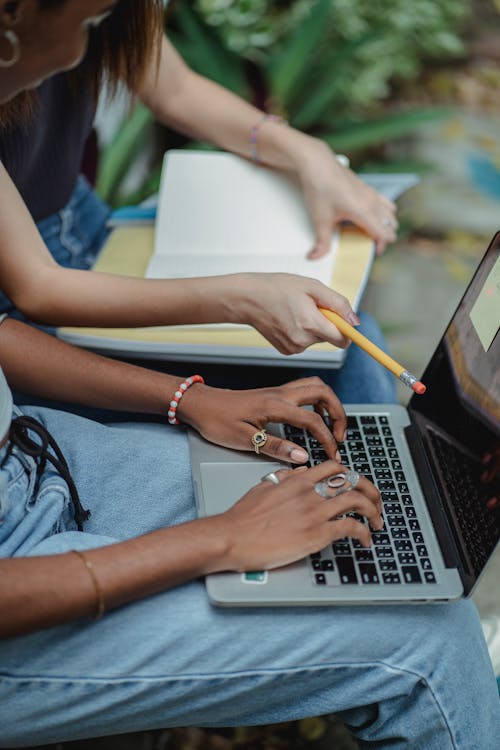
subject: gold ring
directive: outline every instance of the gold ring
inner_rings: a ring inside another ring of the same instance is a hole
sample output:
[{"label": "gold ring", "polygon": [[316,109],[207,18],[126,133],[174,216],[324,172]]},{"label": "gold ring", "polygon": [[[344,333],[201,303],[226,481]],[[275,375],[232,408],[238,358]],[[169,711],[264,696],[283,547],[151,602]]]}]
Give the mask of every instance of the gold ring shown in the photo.
[{"label": "gold ring", "polygon": [[256,432],[252,435],[251,440],[253,446],[256,454],[259,454],[262,447],[264,447],[267,441],[268,437],[265,428]]}]

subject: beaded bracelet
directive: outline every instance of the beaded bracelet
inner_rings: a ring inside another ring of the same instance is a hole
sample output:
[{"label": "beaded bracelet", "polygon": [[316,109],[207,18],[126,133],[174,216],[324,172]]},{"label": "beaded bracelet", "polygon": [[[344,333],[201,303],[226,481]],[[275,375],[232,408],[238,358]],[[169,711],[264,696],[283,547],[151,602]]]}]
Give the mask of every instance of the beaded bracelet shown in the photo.
[{"label": "beaded bracelet", "polygon": [[251,149],[250,155],[253,162],[257,164],[262,164],[261,160],[258,154],[257,142],[259,129],[264,122],[268,120],[274,122],[287,124],[283,118],[279,116],[271,114],[263,114],[257,123],[254,124],[250,129],[250,136],[249,138]]},{"label": "beaded bracelet", "polygon": [[93,619],[97,621],[101,619],[106,609],[103,591],[98,580],[92,563],[81,550],[70,550],[81,559],[92,580],[96,597],[96,610]]},{"label": "beaded bracelet", "polygon": [[199,375],[192,375],[180,384],[169,404],[168,417],[168,422],[173,425],[177,425],[181,423],[176,416],[178,406],[181,399],[187,389],[195,383],[204,383],[204,379]]}]

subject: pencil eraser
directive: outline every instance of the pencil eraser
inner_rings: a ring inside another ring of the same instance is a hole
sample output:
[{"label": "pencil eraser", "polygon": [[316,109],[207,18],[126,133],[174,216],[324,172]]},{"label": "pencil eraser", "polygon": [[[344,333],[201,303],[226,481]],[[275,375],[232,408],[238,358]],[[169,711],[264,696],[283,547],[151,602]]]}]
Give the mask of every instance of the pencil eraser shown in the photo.
[{"label": "pencil eraser", "polygon": [[415,392],[419,395],[425,394],[426,390],[426,386],[420,381],[418,381],[414,383],[412,387]]}]

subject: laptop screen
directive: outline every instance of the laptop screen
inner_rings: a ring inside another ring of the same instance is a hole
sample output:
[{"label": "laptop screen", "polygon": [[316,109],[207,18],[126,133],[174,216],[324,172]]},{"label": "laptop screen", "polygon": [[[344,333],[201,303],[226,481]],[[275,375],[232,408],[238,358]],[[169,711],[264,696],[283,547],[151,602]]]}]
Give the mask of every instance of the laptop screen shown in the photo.
[{"label": "laptop screen", "polygon": [[470,571],[476,578],[498,541],[500,524],[499,502],[495,502],[495,496],[500,500],[500,282],[500,231],[494,237],[421,379],[428,388],[424,396],[413,396],[408,409],[419,427],[442,496],[447,497],[453,508],[452,514],[456,525],[462,527],[459,535],[463,544],[480,548],[478,556],[469,549]]}]

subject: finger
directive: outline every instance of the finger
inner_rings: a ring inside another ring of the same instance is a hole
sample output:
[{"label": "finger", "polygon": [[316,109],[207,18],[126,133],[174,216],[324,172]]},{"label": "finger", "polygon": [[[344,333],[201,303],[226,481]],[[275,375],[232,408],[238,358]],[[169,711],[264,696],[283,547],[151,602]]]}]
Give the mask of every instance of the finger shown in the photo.
[{"label": "finger", "polygon": [[[266,410],[270,417],[270,422],[283,421],[296,427],[307,430],[321,443],[330,458],[335,458],[337,451],[337,444],[334,435],[327,426],[322,418],[316,412],[307,410],[288,402],[283,401],[279,405],[275,413],[272,408]],[[266,442],[266,450],[270,447]],[[303,402],[307,403],[307,399]]]},{"label": "finger", "polygon": [[[326,438],[327,433],[331,434],[329,429],[320,415],[326,410],[333,423],[333,434],[336,440],[340,442],[344,441],[346,436],[347,418],[342,404],[332,389],[318,377],[312,377],[298,380],[288,384],[287,397],[293,400],[297,406],[313,405],[320,408],[314,412],[319,416],[319,422],[312,412],[302,411],[311,416],[316,426],[321,430],[321,434]],[[318,440],[323,443],[323,438],[312,430],[312,425],[310,430]],[[308,422],[304,424],[309,430]]]},{"label": "finger", "polygon": [[298,479],[301,485],[305,489],[313,487],[316,482],[336,474],[346,472],[346,468],[340,461],[333,459],[329,459],[308,469],[302,473]]},{"label": "finger", "polygon": [[[307,451],[302,447],[297,445],[292,442],[273,435],[266,433],[266,441],[259,449],[259,454],[285,462],[289,462],[297,464],[303,464],[307,462],[309,457]],[[253,449],[252,438],[256,431],[254,425],[241,425],[248,436],[248,442],[249,450]]]},{"label": "finger", "polygon": [[[318,281],[315,281],[311,288],[311,293],[318,307],[324,307],[336,312],[353,326],[358,326],[361,321],[353,309],[348,299],[334,290]],[[333,324],[328,321],[320,312],[319,314],[323,320],[323,329],[327,331],[332,329],[337,330]],[[326,328],[324,324],[326,321]]]},{"label": "finger", "polygon": [[306,257],[312,259],[317,259],[327,254],[330,250],[333,231],[330,219],[327,215],[320,215],[314,220],[315,240],[315,244]]},{"label": "finger", "polygon": [[376,244],[376,250],[378,254],[390,243],[394,242],[398,238],[396,234],[399,224],[392,210],[380,209],[378,206],[376,210],[359,213],[354,216],[348,217],[358,226],[367,232],[374,240]]},{"label": "finger", "polygon": [[325,517],[331,520],[339,517],[351,512],[355,512],[367,519],[371,527],[375,530],[380,530],[384,527],[384,522],[376,503],[368,498],[356,488],[330,499],[325,499],[323,506],[323,510]]},{"label": "finger", "polygon": [[361,544],[366,547],[371,546],[372,540],[370,531],[367,525],[350,517],[331,521],[333,533],[332,540],[348,537],[358,539]]}]

